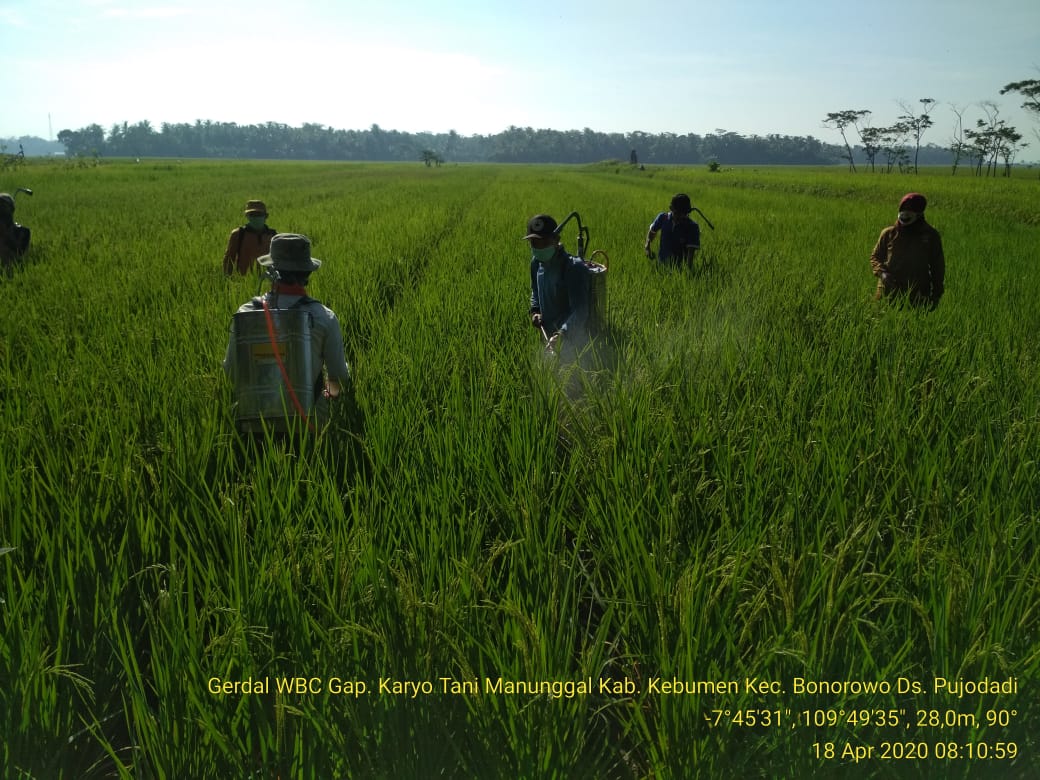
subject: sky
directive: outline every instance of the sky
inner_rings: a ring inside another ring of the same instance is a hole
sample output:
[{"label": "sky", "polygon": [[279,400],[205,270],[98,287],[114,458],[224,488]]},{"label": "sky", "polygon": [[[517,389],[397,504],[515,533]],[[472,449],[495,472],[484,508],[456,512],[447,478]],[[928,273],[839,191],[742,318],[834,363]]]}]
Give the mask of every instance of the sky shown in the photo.
[{"label": "sky", "polygon": [[0,111],[0,137],[56,138],[59,130],[149,121],[157,131],[164,122],[312,123],[339,129],[368,129],[495,134],[511,126],[608,132],[782,134],[840,142],[837,132],[822,123],[828,112],[869,109],[872,126],[887,126],[925,97],[934,99],[933,126],[922,140],[945,145],[953,133],[958,109],[969,127],[985,115],[979,105],[988,100],[1031,142],[1025,158],[1040,158],[1040,121],[1021,110],[1022,96],[998,94],[1005,83],[1040,78],[1040,0],[853,0],[726,0],[650,4],[617,0],[563,0],[525,3],[520,0],[252,0],[0,0],[0,71],[6,78]]}]

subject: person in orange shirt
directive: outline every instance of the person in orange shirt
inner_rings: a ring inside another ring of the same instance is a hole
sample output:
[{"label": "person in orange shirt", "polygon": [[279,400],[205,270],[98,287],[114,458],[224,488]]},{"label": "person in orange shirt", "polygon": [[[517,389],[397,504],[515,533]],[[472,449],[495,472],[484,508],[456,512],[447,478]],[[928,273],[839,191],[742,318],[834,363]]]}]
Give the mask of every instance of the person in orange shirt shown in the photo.
[{"label": "person in orange shirt", "polygon": [[244,213],[248,222],[234,230],[230,234],[223,260],[223,269],[225,276],[231,276],[236,269],[240,275],[246,275],[254,266],[257,259],[269,252],[271,240],[277,231],[266,224],[268,214],[266,206],[262,200],[248,200]]}]

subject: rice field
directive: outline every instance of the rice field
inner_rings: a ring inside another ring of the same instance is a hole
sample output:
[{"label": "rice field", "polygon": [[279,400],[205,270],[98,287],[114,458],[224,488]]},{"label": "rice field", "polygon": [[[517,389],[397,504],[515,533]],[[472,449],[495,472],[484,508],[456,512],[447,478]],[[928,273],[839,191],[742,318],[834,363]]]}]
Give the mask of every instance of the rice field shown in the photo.
[{"label": "rice field", "polygon": [[[15,217],[34,230],[31,256],[0,288],[0,734],[0,775],[17,778],[778,777],[1032,778],[1040,775],[1040,472],[1040,185],[1032,172],[1005,181],[930,170],[914,177],[814,169],[568,167],[115,160],[90,168],[35,162],[0,179],[0,191],[31,186]],[[322,263],[308,290],[338,313],[355,379],[355,403],[337,406],[329,431],[303,445],[250,448],[234,435],[230,388],[221,369],[232,312],[258,291],[257,277],[224,279],[219,261],[248,198],[265,199],[273,228],[308,234]],[[527,318],[529,249],[520,237],[531,214],[574,212],[590,230],[590,248],[608,253],[608,331],[596,362],[575,366],[546,361]],[[874,302],[868,255],[908,190],[924,191],[947,254],[946,296],[934,313],[907,311]],[[705,270],[664,273],[641,254],[648,223],[682,190],[716,227],[701,229]]]}]

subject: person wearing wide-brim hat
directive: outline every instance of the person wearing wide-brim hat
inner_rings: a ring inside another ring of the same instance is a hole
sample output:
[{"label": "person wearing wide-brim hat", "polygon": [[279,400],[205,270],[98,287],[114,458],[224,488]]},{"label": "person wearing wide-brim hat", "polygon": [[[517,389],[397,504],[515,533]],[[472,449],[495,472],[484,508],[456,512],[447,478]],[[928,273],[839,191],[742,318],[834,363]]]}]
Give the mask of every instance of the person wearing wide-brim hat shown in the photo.
[{"label": "person wearing wide-brim hat", "polygon": [[[307,295],[306,287],[311,274],[321,266],[321,261],[311,256],[311,243],[307,235],[280,233],[271,238],[269,253],[258,258],[257,262],[268,270],[273,282],[270,291],[242,305],[237,313],[283,310],[303,310],[309,315],[309,341],[311,376],[304,378],[305,386],[313,388],[314,408],[301,410],[307,418],[313,415],[321,423],[328,419],[328,400],[350,390],[351,372],[344,354],[344,342],[337,316],[331,309]],[[239,341],[233,317],[229,340],[223,367],[234,385],[244,368],[239,363],[248,352],[238,349]]]},{"label": "person wearing wide-brim hat", "polygon": [[936,307],[944,292],[945,260],[940,233],[925,220],[926,197],[921,193],[911,192],[903,196],[898,205],[896,222],[882,230],[870,258],[872,272],[878,279],[875,299],[905,300],[914,305]]},{"label": "person wearing wide-brim hat", "polygon": [[277,231],[266,224],[268,213],[265,203],[260,200],[249,200],[244,210],[246,223],[234,229],[230,234],[222,263],[225,276],[231,276],[236,269],[240,275],[247,275],[252,268],[257,258],[269,252],[271,240]]}]

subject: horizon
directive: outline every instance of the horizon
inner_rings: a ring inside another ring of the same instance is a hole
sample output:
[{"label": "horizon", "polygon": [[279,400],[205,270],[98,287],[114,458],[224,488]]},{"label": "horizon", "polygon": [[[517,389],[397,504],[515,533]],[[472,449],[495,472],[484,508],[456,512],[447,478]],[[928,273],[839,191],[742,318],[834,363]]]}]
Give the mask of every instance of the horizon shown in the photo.
[{"label": "horizon", "polygon": [[[0,136],[0,142],[20,142],[28,140],[33,142],[51,144],[58,146],[64,146],[60,141],[44,139],[38,136],[6,137]],[[1028,154],[1029,146],[1025,145],[1019,152],[1018,158],[1011,162],[1011,167],[1022,167],[1029,168],[1040,163],[1040,159],[1025,159],[1023,155]],[[813,136],[807,136],[818,142],[838,150],[844,155],[844,146],[839,139],[835,141]],[[864,148],[860,140],[850,138],[850,145],[854,152],[858,162],[864,161]],[[922,138],[921,149],[940,150],[952,153],[949,147],[932,141],[927,141]],[[552,132],[556,133],[583,132],[573,128],[566,130],[559,130],[552,128],[516,128],[520,129],[530,129],[535,132]],[[325,126],[325,129],[335,132],[356,132],[365,133],[370,132],[371,128],[334,128]],[[380,131],[385,133],[396,132],[406,135],[413,135],[410,131],[406,131],[389,128],[379,127]],[[458,134],[459,138],[482,138],[493,137],[500,133],[492,133],[484,135],[476,134],[469,136]],[[724,131],[736,133],[740,137],[751,139],[764,139],[768,137],[740,133],[736,131]],[[806,138],[806,136],[787,136],[782,133],[767,134],[783,138]],[[686,134],[706,138],[711,137],[713,133],[703,134],[690,133]],[[843,158],[835,160],[834,165],[846,165],[847,161]],[[221,122],[217,120],[197,120],[201,122],[211,122],[215,124],[235,124]],[[167,157],[161,153],[152,155],[141,155],[141,157]],[[25,155],[32,158],[40,155],[31,151]],[[646,134],[650,137],[662,137],[667,134]],[[103,128],[107,140],[111,128]],[[908,138],[904,146],[912,146],[912,139]],[[598,135],[602,132],[589,128],[585,128]],[[628,141],[630,133],[621,133]],[[300,129],[301,126],[286,126],[292,129]],[[162,129],[153,127],[156,133],[161,133]],[[803,163],[776,163],[799,165]],[[434,133],[433,135],[445,135],[448,133]],[[630,139],[633,143],[637,143],[638,139]],[[930,163],[924,163],[921,167],[927,167]],[[54,154],[65,154],[65,152],[54,152]],[[285,159],[308,159],[310,158],[293,158]],[[669,164],[669,163],[651,163],[649,164]],[[9,147],[4,151],[11,152]],[[131,127],[137,123],[129,123]],[[508,128],[500,132],[508,132]],[[76,127],[77,131],[84,129]],[[741,163],[730,163],[737,165]]]}]

